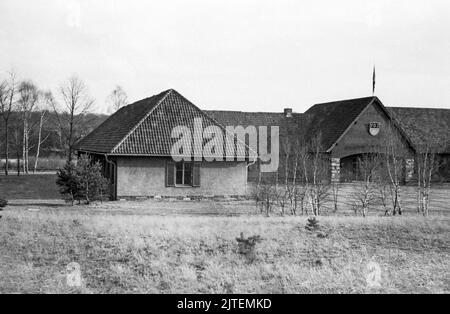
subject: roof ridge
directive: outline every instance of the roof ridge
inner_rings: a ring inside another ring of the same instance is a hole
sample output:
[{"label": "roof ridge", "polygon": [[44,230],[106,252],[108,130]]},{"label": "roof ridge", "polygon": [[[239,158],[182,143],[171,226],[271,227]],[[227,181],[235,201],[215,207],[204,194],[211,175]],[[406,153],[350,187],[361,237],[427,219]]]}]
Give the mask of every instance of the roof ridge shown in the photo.
[{"label": "roof ridge", "polygon": [[[169,95],[174,91],[173,89],[169,89],[164,92],[165,94],[158,100],[157,104],[152,107],[136,125],[125,135],[123,139],[119,141],[117,145],[115,145],[111,151],[112,152],[113,152],[135,131],[150,115],[167,97]],[[145,100],[152,98],[150,97]],[[153,95],[156,96],[158,95]]]},{"label": "roof ridge", "polygon": [[[284,115],[284,112],[278,112],[272,111],[268,112],[262,111],[247,111],[229,110],[213,110],[207,109],[209,110],[204,110],[202,111],[211,112],[218,112],[235,113],[239,113],[258,114],[277,114]],[[293,114],[303,114],[305,113],[297,112],[293,112]]]},{"label": "roof ridge", "polygon": [[[378,98],[377,96],[367,96],[365,97],[361,97],[345,99],[340,100],[330,101],[322,102],[313,104],[313,106],[326,104],[337,103],[341,102],[352,101],[366,99],[373,99],[371,100]],[[311,106],[310,108],[312,108]]]},{"label": "roof ridge", "polygon": [[385,108],[391,109],[389,108],[396,109],[415,109],[432,110],[449,110],[450,112],[450,108],[438,108],[422,107],[414,107],[408,106],[404,107],[398,106],[390,106]]}]

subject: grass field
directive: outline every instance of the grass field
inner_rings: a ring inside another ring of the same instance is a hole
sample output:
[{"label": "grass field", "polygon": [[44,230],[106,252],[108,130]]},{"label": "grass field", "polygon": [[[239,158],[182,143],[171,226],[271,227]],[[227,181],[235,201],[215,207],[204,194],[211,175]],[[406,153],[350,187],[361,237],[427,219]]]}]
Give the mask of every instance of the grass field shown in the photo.
[{"label": "grass field", "polygon": [[[438,215],[426,218],[414,215],[399,217],[319,217],[320,230],[311,232],[305,229],[306,217],[264,217],[244,214],[236,217],[228,217],[234,202],[223,202],[224,214],[211,217],[190,212],[181,214],[187,208],[217,206],[211,201],[198,203],[177,201],[167,202],[121,202],[70,207],[55,203],[29,201],[14,202],[3,211],[0,221],[0,292],[73,293],[208,293],[379,293],[450,293],[450,217]],[[242,231],[245,236],[260,235],[264,240],[256,246],[256,259],[252,261],[239,253],[236,239]],[[82,288],[72,288],[66,285],[65,268],[71,262],[80,263],[83,282]],[[372,261],[380,266],[381,278],[379,287],[367,285],[367,276],[372,271],[366,267]],[[157,215],[153,210],[143,211],[142,206],[157,208],[159,203],[159,209],[172,208],[170,212]],[[28,208],[40,208],[40,211],[29,211]],[[245,206],[236,201],[235,206]]]},{"label": "grass field", "polygon": [[[253,201],[211,200],[194,201],[158,200],[94,203],[88,206],[68,206],[58,199],[53,175],[32,175],[21,177],[0,177],[0,195],[11,201],[0,216],[0,293],[235,293],[450,293],[450,219],[448,187],[440,187],[433,190],[430,216],[426,218],[415,213],[413,190],[404,188],[405,214],[400,217],[382,217],[382,212],[373,210],[367,218],[358,217],[347,207],[338,212],[319,217],[319,229],[315,231],[305,230],[307,216],[281,216],[275,212],[268,219],[260,214]],[[245,237],[259,234],[263,240],[255,246],[255,260],[240,254],[237,239],[242,231]],[[80,265],[83,282],[82,287],[69,287],[66,282],[66,267],[73,261]],[[374,271],[371,262],[379,266],[380,276],[379,285],[370,285],[370,279]],[[341,195],[346,203],[351,186],[346,186]]]}]

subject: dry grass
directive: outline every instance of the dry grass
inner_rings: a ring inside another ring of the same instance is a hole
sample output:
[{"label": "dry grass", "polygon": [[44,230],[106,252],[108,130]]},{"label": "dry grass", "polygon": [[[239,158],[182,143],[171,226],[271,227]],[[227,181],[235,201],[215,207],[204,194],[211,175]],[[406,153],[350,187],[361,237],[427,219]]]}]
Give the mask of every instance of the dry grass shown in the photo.
[{"label": "dry grass", "polygon": [[[319,217],[320,231],[312,232],[305,230],[306,217],[264,217],[244,215],[238,217],[179,215],[173,213],[166,215],[147,214],[140,208],[130,209],[137,202],[125,202],[112,205],[68,208],[64,207],[51,208],[41,204],[39,213],[26,210],[30,205],[8,206],[0,220],[0,292],[73,293],[264,293],[361,293],[375,292],[396,293],[448,293],[450,289],[450,219],[445,216],[422,217],[418,216],[390,217]],[[236,239],[242,231],[246,236],[259,235],[264,239],[256,248],[256,260],[250,262],[239,254]],[[82,288],[69,288],[65,283],[65,266],[71,262],[80,263],[84,282]],[[382,270],[381,287],[373,289],[366,284],[367,262],[376,261]],[[182,209],[184,202],[161,202],[159,206]],[[224,208],[232,208],[233,202],[224,202]]]}]

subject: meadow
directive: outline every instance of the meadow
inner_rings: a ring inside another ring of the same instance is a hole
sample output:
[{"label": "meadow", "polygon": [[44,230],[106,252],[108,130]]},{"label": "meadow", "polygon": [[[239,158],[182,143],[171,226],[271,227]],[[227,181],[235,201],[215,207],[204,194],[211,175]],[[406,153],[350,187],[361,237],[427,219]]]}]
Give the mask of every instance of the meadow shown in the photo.
[{"label": "meadow", "polygon": [[[450,289],[450,218],[446,216],[431,216],[426,218],[412,214],[401,217],[319,217],[319,229],[311,231],[305,229],[307,217],[266,217],[248,214],[230,217],[229,214],[206,216],[202,214],[146,213],[144,207],[180,208],[195,206],[182,201],[140,202],[140,208],[134,208],[137,202],[116,202],[113,208],[108,204],[69,207],[57,202],[51,206],[45,202],[14,202],[3,211],[0,221],[0,293],[285,293],[448,293]],[[255,259],[240,254],[237,239],[243,232],[245,237],[259,235],[263,240],[255,246]],[[82,287],[69,287],[66,283],[66,266],[73,261],[80,265],[83,282]],[[379,265],[380,273],[379,285],[370,285],[368,277],[373,270],[369,266],[373,261]],[[223,208],[245,206],[237,202],[224,202]],[[214,207],[217,202],[201,201],[203,207]]]},{"label": "meadow", "polygon": [[[209,200],[184,201],[171,199],[159,200],[109,202],[70,206],[57,199],[57,192],[54,186],[54,175],[34,175],[7,179],[0,177],[0,193],[10,202],[0,214],[0,293],[450,293],[450,216],[447,187],[436,189],[429,218],[416,214],[411,193],[410,205],[402,216],[384,217],[380,211],[374,211],[367,217],[356,216],[351,209],[319,216],[317,229],[307,229],[307,216],[281,216],[274,211],[269,218],[262,215],[251,200]],[[67,267],[72,261],[80,264],[82,286],[72,287],[66,283]],[[244,237],[260,236],[262,241],[255,245],[253,255],[242,254],[237,240],[242,232]],[[408,194],[404,201],[408,205]]]}]

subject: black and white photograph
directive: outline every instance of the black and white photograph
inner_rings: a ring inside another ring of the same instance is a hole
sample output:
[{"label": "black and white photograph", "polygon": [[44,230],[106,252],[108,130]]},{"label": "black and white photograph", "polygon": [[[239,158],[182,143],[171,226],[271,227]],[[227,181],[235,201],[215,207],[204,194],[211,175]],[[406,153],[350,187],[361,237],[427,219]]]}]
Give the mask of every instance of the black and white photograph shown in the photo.
[{"label": "black and white photograph", "polygon": [[0,294],[128,294],[165,295],[152,301],[178,312],[256,311],[269,312],[298,299],[302,294],[449,294],[450,283],[450,1],[446,0],[171,0],[163,1],[123,0],[0,0]]}]

